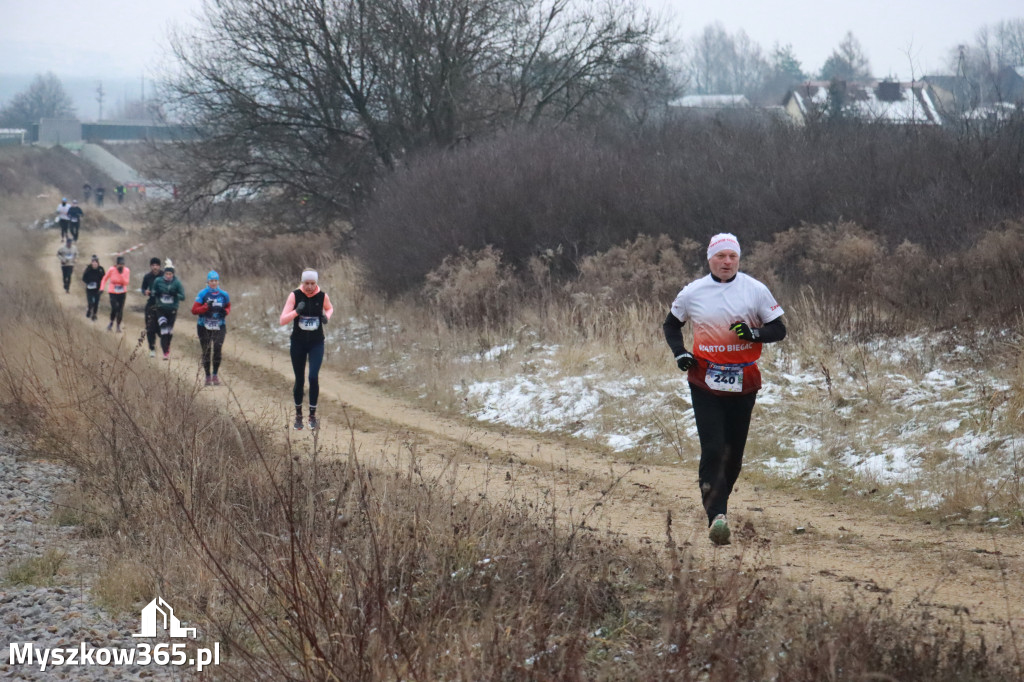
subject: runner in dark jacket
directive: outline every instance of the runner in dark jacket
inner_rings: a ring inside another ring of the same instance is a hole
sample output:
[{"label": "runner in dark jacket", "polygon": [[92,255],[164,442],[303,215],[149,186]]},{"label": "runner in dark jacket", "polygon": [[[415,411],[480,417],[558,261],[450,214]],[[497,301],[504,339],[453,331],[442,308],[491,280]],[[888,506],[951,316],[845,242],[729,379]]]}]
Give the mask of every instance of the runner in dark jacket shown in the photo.
[{"label": "runner in dark jacket", "polygon": [[152,294],[152,286],[154,281],[158,278],[162,277],[163,271],[161,267],[161,262],[159,258],[154,257],[150,259],[150,271],[144,276],[140,290],[143,295],[147,297],[144,312],[144,316],[147,341],[150,352],[150,357],[155,357],[155,343],[158,332],[158,328],[155,315],[153,314],[155,304]]},{"label": "runner in dark jacket", "polygon": [[69,229],[69,233],[75,242],[77,242],[82,218],[84,214],[77,200],[73,200],[71,208],[68,211]]},{"label": "runner in dark jacket", "polygon": [[92,255],[90,264],[85,268],[82,278],[86,288],[87,308],[86,317],[96,321],[99,302],[100,300],[100,284],[104,277],[105,273],[100,263],[97,255]]},{"label": "runner in dark jacket", "polygon": [[183,285],[175,276],[175,270],[173,266],[165,266],[162,277],[155,279],[151,289],[154,302],[154,311],[159,329],[161,345],[164,360],[168,360],[174,325],[179,304],[185,297]]}]

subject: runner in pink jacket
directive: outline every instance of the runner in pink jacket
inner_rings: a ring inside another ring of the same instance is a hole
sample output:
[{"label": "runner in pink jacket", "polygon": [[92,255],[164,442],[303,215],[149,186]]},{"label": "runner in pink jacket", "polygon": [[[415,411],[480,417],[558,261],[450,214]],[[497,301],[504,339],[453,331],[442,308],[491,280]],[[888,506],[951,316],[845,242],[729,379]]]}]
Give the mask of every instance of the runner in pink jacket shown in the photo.
[{"label": "runner in pink jacket", "polygon": [[111,332],[116,321],[117,327],[116,331],[120,333],[124,306],[129,285],[130,269],[125,266],[125,259],[122,255],[116,258],[116,264],[107,271],[100,283],[100,292],[108,291],[111,305],[111,317],[107,329]]}]

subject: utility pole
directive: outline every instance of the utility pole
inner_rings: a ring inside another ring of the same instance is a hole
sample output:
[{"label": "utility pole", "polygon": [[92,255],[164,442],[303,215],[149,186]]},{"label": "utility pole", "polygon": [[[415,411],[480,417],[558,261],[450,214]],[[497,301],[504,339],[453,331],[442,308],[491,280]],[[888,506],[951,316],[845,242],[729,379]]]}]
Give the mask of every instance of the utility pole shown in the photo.
[{"label": "utility pole", "polygon": [[102,121],[103,117],[103,106],[105,95],[105,91],[103,87],[102,81],[99,81],[97,85],[96,92],[97,97],[96,97],[99,107],[99,111],[98,120]]}]

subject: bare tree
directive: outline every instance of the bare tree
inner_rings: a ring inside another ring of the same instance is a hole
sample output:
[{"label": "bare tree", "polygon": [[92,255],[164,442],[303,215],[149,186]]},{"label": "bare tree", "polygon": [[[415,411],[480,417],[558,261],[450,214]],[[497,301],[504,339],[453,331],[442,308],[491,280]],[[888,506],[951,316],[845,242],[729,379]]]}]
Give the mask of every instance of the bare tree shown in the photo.
[{"label": "bare tree", "polygon": [[848,31],[838,46],[827,59],[820,72],[820,77],[826,80],[849,81],[866,81],[872,78],[869,61],[857,39]]},{"label": "bare tree", "polygon": [[421,150],[451,147],[473,137],[521,123],[565,122],[617,85],[622,61],[635,50],[652,44],[656,29],[653,19],[635,3],[534,0],[220,0],[206,5],[206,30],[194,35],[176,37],[172,44],[180,69],[164,92],[169,114],[193,125],[203,138],[203,144],[187,144],[178,149],[177,162],[167,169],[179,182],[179,194],[196,208],[234,188],[283,195],[305,210],[346,214],[372,174],[393,169],[405,157]]},{"label": "bare tree", "polygon": [[661,120],[670,102],[683,94],[684,88],[660,56],[639,48],[619,62],[615,85],[597,99],[595,105],[590,108],[594,119],[602,121],[617,120],[631,128],[638,128],[652,122]]},{"label": "bare tree", "polygon": [[45,74],[37,75],[30,84],[27,89],[15,95],[7,105],[0,109],[0,127],[20,127],[27,128],[43,118],[54,118],[74,116],[75,110],[70,97],[66,92],[57,76],[50,71]]},{"label": "bare tree", "polygon": [[958,75],[967,80],[978,101],[983,102],[995,102],[1002,101],[1006,95],[1001,77],[1005,70],[1024,65],[1024,18],[999,22],[992,26],[984,26],[976,32],[973,45],[960,45],[952,51],[950,59],[951,69]]},{"label": "bare tree", "polygon": [[761,86],[769,74],[769,65],[763,55],[761,47],[741,30],[731,36],[720,22],[706,27],[688,46],[685,70],[695,94],[750,94]]}]

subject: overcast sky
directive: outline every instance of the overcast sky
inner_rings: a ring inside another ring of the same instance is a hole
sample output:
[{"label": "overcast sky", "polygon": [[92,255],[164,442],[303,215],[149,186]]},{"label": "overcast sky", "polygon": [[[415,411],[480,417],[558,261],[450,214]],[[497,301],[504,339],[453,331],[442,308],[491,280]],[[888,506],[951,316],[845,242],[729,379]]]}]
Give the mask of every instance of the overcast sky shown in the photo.
[{"label": "overcast sky", "polygon": [[[689,40],[709,24],[720,21],[730,34],[742,29],[768,53],[774,44],[791,44],[805,71],[816,72],[849,29],[861,43],[876,76],[894,75],[909,80],[911,58],[917,75],[943,71],[948,51],[960,42],[972,42],[978,28],[1007,19],[1024,18],[1023,0],[866,0],[829,2],[817,0],[643,0],[653,10],[672,14],[678,39]],[[189,25],[202,4],[201,0],[0,0],[0,73],[34,74],[52,70],[60,77],[112,78],[151,76],[158,65],[170,23]]]},{"label": "overcast sky", "polygon": [[771,0],[646,0],[648,5],[672,13],[680,39],[689,40],[710,24],[720,22],[731,35],[742,29],[769,54],[775,43],[791,45],[805,72],[817,72],[848,31],[852,31],[869,59],[873,75],[880,77],[892,75],[904,80],[930,73],[945,72],[948,53],[959,43],[973,43],[977,29],[1004,20],[1024,18],[1024,2],[1018,0]]}]

